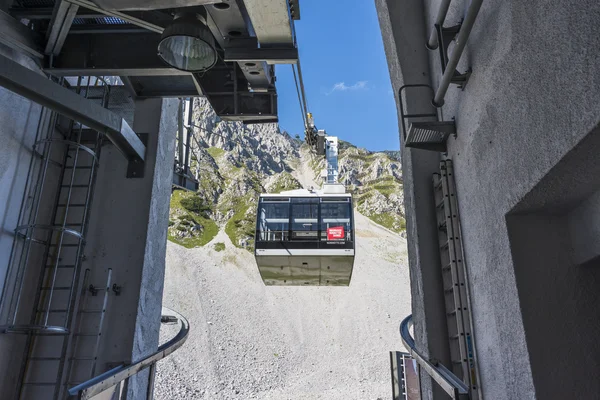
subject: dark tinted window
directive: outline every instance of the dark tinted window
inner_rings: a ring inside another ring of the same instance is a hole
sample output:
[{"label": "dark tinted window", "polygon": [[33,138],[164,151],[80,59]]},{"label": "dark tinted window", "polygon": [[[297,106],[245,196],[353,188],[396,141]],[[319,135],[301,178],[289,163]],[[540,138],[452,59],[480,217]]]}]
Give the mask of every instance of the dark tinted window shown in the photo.
[{"label": "dark tinted window", "polygon": [[289,208],[290,206],[288,202],[283,202],[269,203],[261,202],[259,208],[257,218],[259,234],[259,240],[265,240],[269,241],[278,240],[283,240],[287,239],[289,228]]}]

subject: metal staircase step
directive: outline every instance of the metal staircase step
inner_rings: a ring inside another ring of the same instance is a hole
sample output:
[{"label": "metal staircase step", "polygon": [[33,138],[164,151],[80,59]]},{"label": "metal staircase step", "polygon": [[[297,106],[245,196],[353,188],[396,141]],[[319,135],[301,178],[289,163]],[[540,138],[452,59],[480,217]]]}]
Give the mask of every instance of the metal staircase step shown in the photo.
[{"label": "metal staircase step", "polygon": [[456,125],[454,121],[428,121],[426,122],[414,122],[410,124],[405,144],[408,147],[416,148],[440,152],[447,152],[446,142],[449,134],[456,134]]}]

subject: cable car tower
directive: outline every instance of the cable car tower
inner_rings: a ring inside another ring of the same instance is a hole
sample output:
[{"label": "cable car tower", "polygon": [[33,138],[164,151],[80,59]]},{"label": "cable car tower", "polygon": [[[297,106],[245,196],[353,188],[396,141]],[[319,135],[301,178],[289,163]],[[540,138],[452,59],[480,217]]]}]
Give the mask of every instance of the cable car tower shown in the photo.
[{"label": "cable car tower", "polygon": [[326,167],[322,174],[324,180],[321,190],[303,189],[288,191],[277,194],[261,194],[258,203],[255,243],[255,257],[262,279],[266,285],[349,286],[351,278],[355,254],[355,242],[352,197],[338,181],[338,137],[327,136],[324,130],[316,130],[311,114],[307,113],[306,141],[316,152],[318,156],[325,156]]}]

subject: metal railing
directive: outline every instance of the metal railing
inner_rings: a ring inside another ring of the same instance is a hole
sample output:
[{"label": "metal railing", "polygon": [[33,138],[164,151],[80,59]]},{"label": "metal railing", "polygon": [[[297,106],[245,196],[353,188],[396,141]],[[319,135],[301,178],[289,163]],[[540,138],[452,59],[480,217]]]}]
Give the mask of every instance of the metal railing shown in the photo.
[{"label": "metal railing", "polygon": [[412,319],[412,315],[408,315],[400,324],[400,332],[403,343],[409,353],[417,362],[438,384],[452,399],[459,400],[469,400],[469,389],[464,383],[449,370],[436,360],[432,359],[428,360],[418,352],[413,338],[410,333],[410,329],[413,323]]},{"label": "metal railing", "polygon": [[161,322],[166,323],[180,323],[181,327],[177,335],[170,340],[159,347],[156,352],[136,362],[129,365],[123,364],[76,386],[68,390],[69,394],[80,400],[99,398],[106,398],[108,394],[110,399],[121,399],[126,397],[129,378],[137,374],[147,368],[150,368],[150,372],[148,384],[147,399],[152,399],[153,395],[154,375],[156,363],[172,353],[184,344],[188,336],[189,330],[189,324],[186,318],[180,314],[170,309],[163,307],[170,315],[163,314],[161,318]]}]

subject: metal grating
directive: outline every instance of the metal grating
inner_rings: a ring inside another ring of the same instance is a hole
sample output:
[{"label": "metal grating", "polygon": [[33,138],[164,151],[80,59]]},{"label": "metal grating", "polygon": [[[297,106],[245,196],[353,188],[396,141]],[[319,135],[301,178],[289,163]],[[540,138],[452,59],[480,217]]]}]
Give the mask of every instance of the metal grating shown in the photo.
[{"label": "metal grating", "polygon": [[129,23],[119,18],[111,16],[105,16],[107,17],[83,18],[74,18],[73,25],[125,25]]},{"label": "metal grating", "polygon": [[456,134],[456,127],[454,121],[428,121],[426,122],[415,122],[410,125],[405,143],[406,147],[410,147],[433,151],[446,152],[446,140],[450,134]]},{"label": "metal grating", "polygon": [[17,3],[20,7],[29,8],[29,7],[33,8],[38,7],[53,7],[56,1],[52,0],[21,0]]}]

